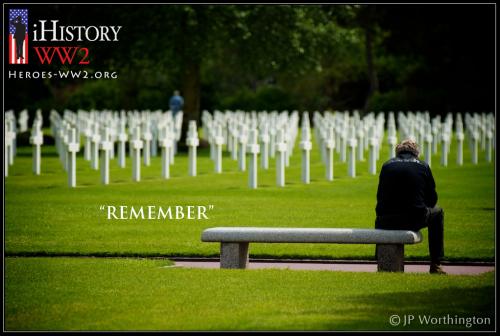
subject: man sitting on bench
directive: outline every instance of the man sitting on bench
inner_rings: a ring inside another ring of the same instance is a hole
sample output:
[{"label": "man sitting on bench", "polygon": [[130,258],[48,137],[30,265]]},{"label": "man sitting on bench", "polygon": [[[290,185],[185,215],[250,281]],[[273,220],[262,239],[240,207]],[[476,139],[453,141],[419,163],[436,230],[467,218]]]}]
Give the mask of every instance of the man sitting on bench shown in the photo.
[{"label": "man sitting on bench", "polygon": [[431,261],[430,273],[445,274],[440,265],[444,254],[444,213],[442,209],[436,206],[437,200],[437,194],[435,190],[435,182],[430,168],[428,164],[418,159],[419,153],[418,145],[413,140],[407,139],[396,146],[396,157],[392,158],[383,164],[380,174],[377,194],[376,217],[375,227],[379,229],[398,230],[411,230],[416,232],[423,228],[428,226],[429,252]]}]

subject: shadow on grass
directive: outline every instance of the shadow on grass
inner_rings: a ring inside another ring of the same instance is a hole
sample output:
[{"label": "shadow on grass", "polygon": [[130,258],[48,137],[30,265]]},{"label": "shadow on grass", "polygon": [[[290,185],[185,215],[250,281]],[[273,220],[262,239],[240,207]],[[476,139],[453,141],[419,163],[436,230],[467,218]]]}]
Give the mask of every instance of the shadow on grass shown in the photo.
[{"label": "shadow on grass", "polygon": [[[495,288],[491,285],[486,285],[469,288],[453,287],[420,291],[412,291],[410,286],[409,291],[401,292],[391,292],[380,294],[363,295],[350,298],[349,303],[355,305],[356,309],[337,311],[331,313],[358,316],[356,318],[326,326],[328,330],[375,330],[380,329],[403,330],[495,330]],[[393,315],[398,315],[401,319],[400,325],[392,326],[389,322],[389,318]],[[409,324],[404,325],[404,317],[412,315],[415,319]],[[374,316],[382,316],[382,322]],[[359,321],[362,317],[366,317],[366,321]],[[422,286],[420,283],[413,286]],[[475,317],[476,323],[472,322]],[[435,277],[442,277],[440,274]],[[311,312],[312,315],[318,312]]]},{"label": "shadow on grass", "polygon": [[40,189],[50,189],[57,188],[60,186],[56,184],[53,185],[44,185],[37,187]]},{"label": "shadow on grass", "polygon": [[[195,253],[191,252],[183,253],[140,252],[92,251],[85,252],[65,251],[13,251],[5,250],[5,256],[10,257],[71,257],[75,256],[88,257],[97,257],[140,258],[213,258],[217,259],[221,256],[219,252],[213,252]],[[283,254],[277,255],[261,253],[257,254],[250,254],[250,260],[259,259],[305,260],[316,261],[337,261],[341,260],[346,261],[350,260],[357,261],[361,260],[364,261],[376,262],[374,255],[343,256],[339,257],[333,257],[330,255],[315,255],[315,256],[299,254]],[[492,263],[495,259],[486,257],[487,258],[447,258],[442,262],[447,263],[487,262]],[[427,263],[429,258],[418,256],[406,256],[404,260]]]},{"label": "shadow on grass", "polygon": [[[43,152],[41,155],[43,161],[43,158],[54,157],[59,157],[59,156],[57,152],[47,151],[48,152]],[[16,157],[33,157],[33,156],[32,152],[23,151],[19,151],[16,153]]]}]

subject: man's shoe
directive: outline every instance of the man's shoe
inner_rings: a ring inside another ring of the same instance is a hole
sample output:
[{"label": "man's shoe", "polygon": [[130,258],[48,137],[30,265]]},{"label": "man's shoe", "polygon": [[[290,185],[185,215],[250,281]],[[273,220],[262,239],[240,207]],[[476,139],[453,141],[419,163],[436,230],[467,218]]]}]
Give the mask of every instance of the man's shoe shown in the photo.
[{"label": "man's shoe", "polygon": [[444,274],[442,275],[448,274],[442,269],[441,265],[432,263],[430,266],[430,271],[428,271],[432,274]]}]

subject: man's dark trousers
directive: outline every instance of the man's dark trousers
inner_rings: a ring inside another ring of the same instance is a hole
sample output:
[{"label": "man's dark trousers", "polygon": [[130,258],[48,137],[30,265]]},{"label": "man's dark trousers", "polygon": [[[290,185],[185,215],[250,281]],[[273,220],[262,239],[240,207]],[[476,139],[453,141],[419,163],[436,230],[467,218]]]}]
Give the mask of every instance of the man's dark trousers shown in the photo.
[{"label": "man's dark trousers", "polygon": [[424,227],[428,227],[429,251],[431,262],[439,264],[442,259],[444,255],[444,212],[442,208],[436,206],[433,208],[427,208],[427,213],[424,221],[415,225],[413,231],[418,231]]},{"label": "man's dark trousers", "polygon": [[439,265],[444,256],[444,210],[436,205],[434,208],[428,208],[424,218],[417,220],[403,216],[396,215],[392,216],[377,217],[376,224],[376,228],[380,229],[395,230],[409,230],[417,232],[426,227],[428,228],[429,251],[431,262]]}]

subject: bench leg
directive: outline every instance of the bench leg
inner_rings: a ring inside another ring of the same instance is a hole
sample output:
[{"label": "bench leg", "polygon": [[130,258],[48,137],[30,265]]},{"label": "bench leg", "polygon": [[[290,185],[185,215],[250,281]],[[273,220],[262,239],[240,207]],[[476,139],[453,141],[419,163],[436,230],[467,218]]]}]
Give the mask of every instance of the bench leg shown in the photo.
[{"label": "bench leg", "polygon": [[220,264],[220,268],[237,269],[245,269],[248,264],[249,256],[248,249],[249,243],[227,243],[221,242]]},{"label": "bench leg", "polygon": [[376,244],[377,256],[378,272],[404,272],[404,244]]}]

